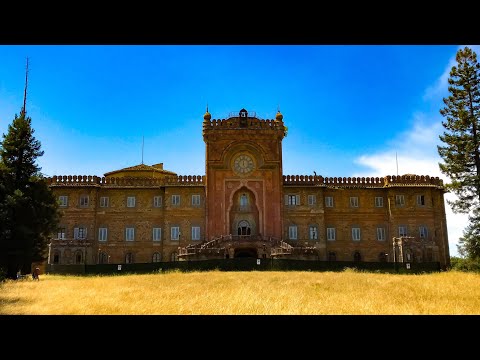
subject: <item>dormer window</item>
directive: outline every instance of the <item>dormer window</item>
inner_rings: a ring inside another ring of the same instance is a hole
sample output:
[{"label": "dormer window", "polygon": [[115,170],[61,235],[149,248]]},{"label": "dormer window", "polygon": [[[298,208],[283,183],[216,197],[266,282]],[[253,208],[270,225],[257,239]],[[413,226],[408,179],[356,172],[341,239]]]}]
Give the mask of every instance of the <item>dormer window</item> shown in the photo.
[{"label": "dormer window", "polygon": [[240,117],[245,118],[246,118],[248,113],[247,112],[245,109],[241,109],[243,110],[240,110]]}]

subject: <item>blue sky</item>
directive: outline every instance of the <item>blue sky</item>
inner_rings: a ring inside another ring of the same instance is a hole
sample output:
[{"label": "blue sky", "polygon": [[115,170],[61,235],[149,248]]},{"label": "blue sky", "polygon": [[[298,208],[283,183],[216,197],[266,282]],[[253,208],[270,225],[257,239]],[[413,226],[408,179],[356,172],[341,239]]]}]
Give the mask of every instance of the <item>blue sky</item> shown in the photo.
[{"label": "blue sky", "polygon": [[[438,137],[443,131],[439,110],[443,105],[442,98],[448,95],[447,78],[460,45],[234,45],[68,45],[0,45],[0,133],[4,134],[23,103],[26,57],[29,56],[29,75],[27,113],[32,119],[32,125],[45,153],[38,161],[44,175],[97,175],[141,163],[143,142],[143,162],[147,164],[164,163],[164,168],[182,175],[205,175],[205,146],[202,136],[202,123],[207,104],[213,119],[222,119],[244,107],[265,119],[273,119],[279,107],[289,134],[283,141],[283,169],[285,175],[308,175],[315,173],[325,176],[380,176],[393,175],[400,174],[410,173],[442,177],[438,167],[439,158],[436,146],[440,144]],[[466,216],[451,213],[447,208],[447,218],[451,255],[458,255],[456,244],[467,222]],[[471,46],[480,55],[480,46]]]}]

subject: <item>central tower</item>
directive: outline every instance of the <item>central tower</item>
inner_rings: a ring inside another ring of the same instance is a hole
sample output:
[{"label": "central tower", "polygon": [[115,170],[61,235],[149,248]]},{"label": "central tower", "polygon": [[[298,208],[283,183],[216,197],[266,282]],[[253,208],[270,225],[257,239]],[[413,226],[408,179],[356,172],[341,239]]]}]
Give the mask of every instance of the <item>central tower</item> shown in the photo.
[{"label": "central tower", "polygon": [[274,120],[264,120],[257,118],[255,113],[248,113],[246,109],[242,109],[237,113],[231,113],[227,119],[212,120],[207,108],[203,123],[203,136],[206,146],[206,239],[223,235],[256,236],[271,236],[281,240],[282,232],[281,202],[282,198],[282,141],[285,136],[286,130],[283,121],[283,116],[279,110]]}]

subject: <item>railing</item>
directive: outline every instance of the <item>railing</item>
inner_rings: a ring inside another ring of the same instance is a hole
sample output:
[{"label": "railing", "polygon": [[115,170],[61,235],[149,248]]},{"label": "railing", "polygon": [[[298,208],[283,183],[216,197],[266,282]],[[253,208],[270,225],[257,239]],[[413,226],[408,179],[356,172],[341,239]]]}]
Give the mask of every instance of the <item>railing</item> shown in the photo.
[{"label": "railing", "polygon": [[345,186],[352,186],[381,187],[400,184],[404,185],[408,185],[412,184],[417,185],[426,185],[443,186],[443,180],[439,179],[439,177],[431,177],[427,175],[412,175],[396,176],[374,177],[326,177],[314,175],[283,175],[283,185],[319,185],[340,187]]},{"label": "railing", "polygon": [[218,252],[225,251],[227,246],[233,242],[247,243],[250,242],[264,242],[266,247],[267,246],[271,248],[278,247],[286,249],[293,248],[292,246],[273,237],[265,237],[261,235],[233,235],[229,234],[212,238],[211,240],[205,241],[199,244],[190,244],[183,248],[178,248],[178,256],[183,257],[200,254],[203,252]]},{"label": "railing", "polygon": [[[230,118],[239,117],[240,111],[233,111],[228,114],[228,118]],[[253,117],[253,118],[257,118],[256,113],[255,111],[249,111],[247,112],[248,118]],[[259,117],[258,119],[260,119]]]},{"label": "railing", "polygon": [[69,238],[71,239],[54,239],[50,242],[51,246],[81,246],[83,247],[93,245],[86,239],[73,239]]},{"label": "railing", "polygon": [[241,206],[236,206],[231,210],[238,212],[250,212],[252,210],[252,206],[250,205],[239,205]]},{"label": "railing", "polygon": [[47,179],[49,185],[97,185],[104,186],[102,185],[113,186],[155,186],[178,185],[205,185],[205,176],[197,175],[189,175],[167,176],[160,178],[132,177],[101,177],[88,175],[61,175],[59,176],[54,176]]}]

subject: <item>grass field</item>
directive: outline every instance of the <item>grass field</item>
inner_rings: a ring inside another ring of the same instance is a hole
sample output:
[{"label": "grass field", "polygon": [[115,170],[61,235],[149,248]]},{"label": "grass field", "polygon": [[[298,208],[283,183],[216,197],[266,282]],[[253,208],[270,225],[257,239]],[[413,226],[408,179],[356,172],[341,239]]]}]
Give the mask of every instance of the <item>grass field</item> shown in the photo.
[{"label": "grass field", "polygon": [[39,280],[7,281],[0,285],[0,315],[33,314],[53,314],[57,315],[82,314],[96,315],[105,314],[137,314],[188,315],[192,314],[231,315],[258,315],[262,314],[277,315],[302,314],[332,315],[395,314],[403,315],[416,314],[480,314],[480,274],[451,271],[447,272],[416,275],[401,275],[359,272],[349,270],[342,272],[222,272],[218,271],[183,273],[175,272],[142,275],[84,276],[41,275]]}]

